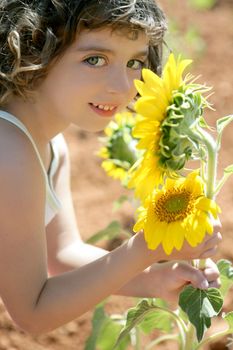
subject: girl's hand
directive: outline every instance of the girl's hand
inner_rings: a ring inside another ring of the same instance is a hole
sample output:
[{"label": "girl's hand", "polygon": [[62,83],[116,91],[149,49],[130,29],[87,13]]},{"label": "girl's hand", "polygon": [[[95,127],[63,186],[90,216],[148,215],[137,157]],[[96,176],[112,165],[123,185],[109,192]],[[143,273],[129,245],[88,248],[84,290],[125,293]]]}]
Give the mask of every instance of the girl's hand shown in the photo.
[{"label": "girl's hand", "polygon": [[195,267],[184,261],[174,261],[154,264],[148,268],[127,284],[118,292],[119,294],[136,296],[137,297],[159,297],[164,299],[169,302],[177,303],[181,290],[188,284],[192,284],[195,288],[206,289],[210,287],[220,288],[219,272],[217,266],[211,259],[206,259],[206,267],[202,270]]},{"label": "girl's hand", "polygon": [[217,266],[210,258],[206,260],[205,268],[202,270],[192,266],[186,262],[172,262],[162,263],[151,267],[149,273],[153,273],[153,269],[162,282],[163,283],[159,283],[158,288],[159,297],[173,303],[177,303],[180,293],[186,284],[192,284],[196,288],[203,289],[207,289],[210,287],[220,288],[220,283],[219,272]]}]

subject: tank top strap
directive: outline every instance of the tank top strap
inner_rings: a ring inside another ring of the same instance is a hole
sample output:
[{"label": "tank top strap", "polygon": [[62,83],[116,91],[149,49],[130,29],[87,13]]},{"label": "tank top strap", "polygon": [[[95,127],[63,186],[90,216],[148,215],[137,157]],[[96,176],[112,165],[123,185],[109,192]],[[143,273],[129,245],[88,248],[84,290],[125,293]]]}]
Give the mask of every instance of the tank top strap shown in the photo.
[{"label": "tank top strap", "polygon": [[45,177],[46,185],[46,195],[47,201],[50,207],[55,211],[61,207],[61,205],[59,201],[54,192],[52,182],[52,177],[54,174],[56,166],[57,168],[58,157],[57,152],[52,144],[52,141],[50,144],[52,152],[54,158],[51,163],[50,168],[51,168],[48,175],[47,173],[42,160],[40,154],[34,141],[30,133],[24,124],[17,118],[11,114],[5,111],[0,110],[0,118],[4,119],[13,124],[20,129],[23,133],[27,135],[27,136],[31,142],[35,151]]},{"label": "tank top strap", "polygon": [[31,135],[24,124],[18,119],[14,116],[7,112],[1,110],[0,113],[0,117],[10,122],[16,126],[27,135],[31,142],[37,155],[39,161],[46,178],[47,180],[47,174],[39,152],[35,143]]}]

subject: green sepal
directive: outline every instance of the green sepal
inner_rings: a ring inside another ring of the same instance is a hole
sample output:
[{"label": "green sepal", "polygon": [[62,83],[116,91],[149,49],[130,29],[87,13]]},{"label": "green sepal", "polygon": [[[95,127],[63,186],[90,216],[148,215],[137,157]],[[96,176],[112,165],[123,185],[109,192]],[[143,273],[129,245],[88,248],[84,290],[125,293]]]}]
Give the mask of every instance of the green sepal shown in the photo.
[{"label": "green sepal", "polygon": [[128,169],[134,164],[138,157],[138,155],[137,157],[138,152],[136,148],[136,144],[133,139],[130,132],[132,132],[127,128],[126,127],[123,129],[121,129],[115,132],[109,140],[106,146],[111,159],[116,160],[120,163],[121,162],[128,164]]},{"label": "green sepal", "polygon": [[219,270],[221,283],[220,291],[224,298],[227,293],[229,289],[233,284],[233,269],[232,264],[230,261],[223,259],[222,259],[218,261],[217,264]]},{"label": "green sepal", "polygon": [[215,288],[210,288],[207,290],[203,290],[195,288],[190,285],[184,288],[180,295],[179,304],[182,310],[186,313],[188,317],[190,322],[195,326],[197,338],[199,342],[201,341],[205,332],[211,325],[211,318],[218,315],[222,308],[223,304],[223,299],[221,294],[219,290]]},{"label": "green sepal", "polygon": [[195,85],[192,87],[182,87],[173,94],[173,101],[167,109],[167,115],[161,125],[161,131],[162,135],[159,144],[160,148],[158,153],[159,159],[159,165],[168,172],[176,172],[184,168],[186,161],[195,159],[200,152],[200,145],[199,140],[194,137],[195,133],[189,131],[196,128],[202,118],[204,100],[200,92],[197,91],[197,87]]}]

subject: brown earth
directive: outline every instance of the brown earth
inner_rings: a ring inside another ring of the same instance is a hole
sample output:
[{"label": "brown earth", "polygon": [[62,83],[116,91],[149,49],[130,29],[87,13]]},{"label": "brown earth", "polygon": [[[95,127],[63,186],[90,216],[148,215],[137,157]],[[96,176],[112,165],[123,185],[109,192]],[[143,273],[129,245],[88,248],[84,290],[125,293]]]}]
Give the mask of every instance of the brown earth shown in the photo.
[{"label": "brown earth", "polygon": [[[176,34],[178,48],[184,49],[187,55],[195,56],[194,74],[202,75],[200,80],[214,87],[215,94],[210,98],[217,112],[210,111],[206,114],[209,124],[214,125],[217,118],[233,113],[233,0],[219,0],[214,8],[208,11],[197,11],[190,7],[185,0],[160,0],[171,22],[172,27],[175,21],[179,30]],[[124,227],[130,228],[133,222],[132,215],[132,209],[126,204],[117,212],[112,213],[112,202],[118,198],[123,192],[121,186],[107,177],[100,166],[100,161],[95,154],[99,147],[98,135],[89,134],[76,129],[70,128],[65,133],[71,152],[72,170],[72,188],[75,207],[77,213],[80,231],[85,240],[97,231],[105,227],[112,220],[119,219]],[[37,337],[27,335],[15,328],[2,304],[0,304],[0,350],[84,350],[85,342],[91,330],[91,322],[92,310],[82,317],[48,334]],[[224,238],[217,255],[215,259],[224,258],[232,261],[233,257],[233,189],[233,176],[227,183],[217,199],[222,209],[222,230]],[[219,163],[219,174],[220,176],[224,167],[232,163],[233,155],[233,127],[231,126],[225,131]],[[106,310],[110,312],[123,312],[134,302],[129,298],[113,297],[108,300]],[[185,42],[183,33],[189,29],[190,25],[196,28],[201,35],[203,40],[198,37],[191,42]],[[231,292],[225,301],[224,311],[233,310],[233,295]],[[225,340],[218,343],[214,343],[206,349],[219,350],[227,349]],[[176,345],[172,343],[162,344],[158,349],[168,350],[176,350]],[[221,322],[217,319],[212,329],[222,326]],[[119,242],[110,242],[112,247]],[[107,242],[102,242],[102,246],[107,246]],[[202,50],[197,49],[202,45]]]}]

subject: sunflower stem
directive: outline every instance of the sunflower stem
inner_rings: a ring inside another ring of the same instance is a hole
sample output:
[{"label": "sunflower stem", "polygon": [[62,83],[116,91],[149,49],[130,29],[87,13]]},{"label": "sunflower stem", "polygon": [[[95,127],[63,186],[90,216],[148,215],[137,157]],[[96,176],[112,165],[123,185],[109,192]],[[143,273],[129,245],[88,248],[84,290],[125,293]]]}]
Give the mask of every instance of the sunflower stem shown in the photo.
[{"label": "sunflower stem", "polygon": [[140,335],[140,331],[138,327],[135,327],[135,345],[134,349],[136,350],[140,350],[141,348]]},{"label": "sunflower stem", "polygon": [[149,344],[145,347],[145,350],[151,350],[155,348],[155,346],[159,344],[160,343],[170,340],[174,340],[179,341],[179,335],[177,334],[167,334],[169,335],[164,335],[159,337],[154,340]]},{"label": "sunflower stem", "polygon": [[190,323],[189,324],[188,331],[187,331],[186,336],[186,340],[185,349],[183,350],[193,350],[193,347],[195,343],[195,330],[194,326]]},{"label": "sunflower stem", "polygon": [[203,346],[209,343],[220,339],[227,335],[232,334],[232,331],[228,329],[224,331],[223,331],[213,334],[210,336],[201,341],[195,348],[195,350],[199,350],[200,348],[200,350],[204,347]]},{"label": "sunflower stem", "polygon": [[206,172],[207,170],[206,183],[206,196],[211,199],[213,199],[214,198],[216,182],[217,172],[217,145],[215,141],[211,135],[201,128],[198,128],[198,133],[201,137],[201,141],[203,142],[206,147],[208,155],[207,163],[207,167]]}]

